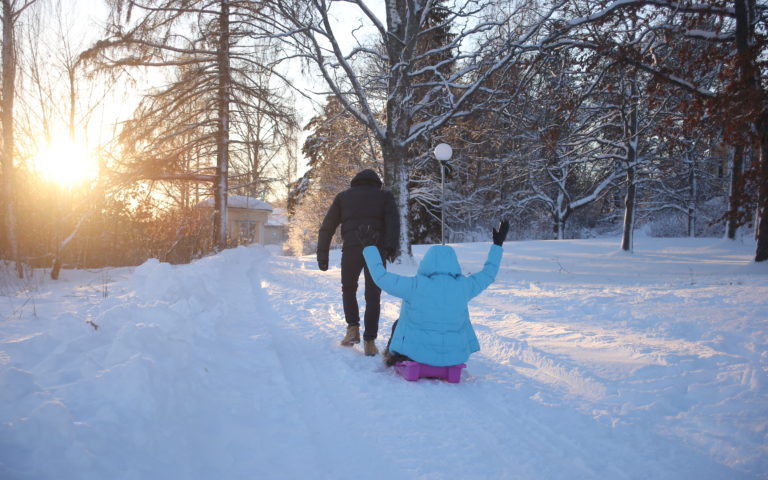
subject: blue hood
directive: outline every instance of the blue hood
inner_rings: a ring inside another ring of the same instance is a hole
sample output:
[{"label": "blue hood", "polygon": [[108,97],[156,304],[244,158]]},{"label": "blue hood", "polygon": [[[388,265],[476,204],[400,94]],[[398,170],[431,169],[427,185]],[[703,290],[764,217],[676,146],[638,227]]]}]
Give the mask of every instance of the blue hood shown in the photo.
[{"label": "blue hood", "polygon": [[443,274],[457,277],[462,275],[461,269],[455,252],[452,247],[444,245],[434,245],[429,249],[419,265],[417,274],[429,277],[438,274]]}]

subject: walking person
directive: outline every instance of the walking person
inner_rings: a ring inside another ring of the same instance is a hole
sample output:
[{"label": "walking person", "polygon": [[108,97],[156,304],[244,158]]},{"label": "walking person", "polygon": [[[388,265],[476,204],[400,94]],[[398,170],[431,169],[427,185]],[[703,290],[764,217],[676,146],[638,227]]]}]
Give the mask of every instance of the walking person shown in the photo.
[{"label": "walking person", "polygon": [[357,292],[360,273],[364,272],[365,283],[364,344],[364,353],[368,356],[375,356],[378,352],[375,342],[378,332],[381,290],[373,280],[365,264],[363,253],[363,246],[358,236],[358,230],[361,226],[368,227],[377,234],[378,239],[375,245],[384,261],[393,261],[396,257],[399,233],[399,217],[394,197],[390,191],[382,189],[382,182],[374,170],[367,169],[360,172],[351,180],[350,187],[336,195],[319,229],[317,248],[317,258],[319,270],[328,270],[330,244],[337,227],[341,226],[342,245],[341,266],[342,299],[347,329],[340,345],[349,346],[360,343],[360,318]]}]

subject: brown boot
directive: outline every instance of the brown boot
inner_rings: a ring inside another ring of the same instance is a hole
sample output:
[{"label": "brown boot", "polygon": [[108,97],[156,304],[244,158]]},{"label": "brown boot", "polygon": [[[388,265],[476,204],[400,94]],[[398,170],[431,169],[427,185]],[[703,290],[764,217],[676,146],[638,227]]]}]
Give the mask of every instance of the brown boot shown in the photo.
[{"label": "brown boot", "polygon": [[379,353],[374,340],[368,340],[364,341],[364,352],[366,356],[374,356],[378,354]]},{"label": "brown boot", "polygon": [[348,325],[345,337],[341,340],[340,344],[343,346],[351,346],[360,343],[360,334],[358,325]]}]

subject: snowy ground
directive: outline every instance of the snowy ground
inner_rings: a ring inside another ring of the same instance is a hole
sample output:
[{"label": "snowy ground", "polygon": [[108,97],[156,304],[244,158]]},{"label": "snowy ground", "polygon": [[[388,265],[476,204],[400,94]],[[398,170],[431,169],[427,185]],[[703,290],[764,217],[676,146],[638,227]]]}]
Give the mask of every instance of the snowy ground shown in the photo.
[{"label": "snowy ground", "polygon": [[[283,257],[261,247],[239,248],[180,267],[150,261],[136,268],[62,272],[63,281],[51,282],[41,273],[21,286],[0,275],[0,478],[5,479],[570,479],[768,479],[768,265],[751,264],[753,246],[713,239],[638,239],[634,255],[618,252],[616,239],[575,241],[507,243],[499,279],[469,307],[483,350],[473,355],[459,385],[429,379],[410,384],[358,349],[337,346],[343,330],[337,251],[327,272],[317,271],[313,257]],[[466,244],[456,246],[465,274],[480,269],[489,244]],[[385,294],[379,347],[383,347],[399,304]],[[415,265],[395,265],[396,273],[413,274]],[[414,247],[417,261],[427,247]]]}]

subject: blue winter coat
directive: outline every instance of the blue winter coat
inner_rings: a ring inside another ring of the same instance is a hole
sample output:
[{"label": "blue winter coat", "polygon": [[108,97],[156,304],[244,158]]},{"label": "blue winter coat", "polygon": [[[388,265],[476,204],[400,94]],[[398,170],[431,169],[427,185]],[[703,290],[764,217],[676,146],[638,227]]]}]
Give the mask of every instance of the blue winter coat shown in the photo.
[{"label": "blue winter coat", "polygon": [[469,319],[468,302],[494,281],[499,269],[503,248],[492,244],[482,272],[467,276],[463,276],[454,248],[444,245],[435,245],[430,248],[421,262],[415,277],[407,277],[387,272],[376,247],[364,248],[364,256],[369,270],[376,284],[387,293],[403,299],[399,320],[392,337],[390,350],[405,355],[418,362],[435,366],[446,366],[459,364],[467,361],[471,353],[480,350],[479,343]]}]

